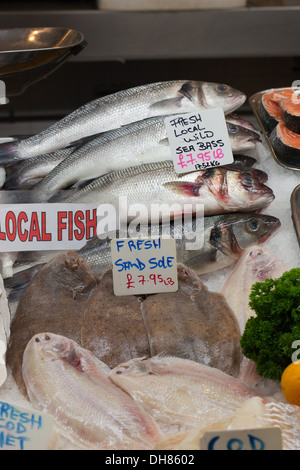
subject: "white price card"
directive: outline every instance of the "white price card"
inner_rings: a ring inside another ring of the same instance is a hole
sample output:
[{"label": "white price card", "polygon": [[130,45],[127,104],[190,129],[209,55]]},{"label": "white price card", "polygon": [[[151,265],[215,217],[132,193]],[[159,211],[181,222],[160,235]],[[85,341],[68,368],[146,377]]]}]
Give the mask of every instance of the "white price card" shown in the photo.
[{"label": "white price card", "polygon": [[212,431],[206,432],[200,440],[200,449],[203,450],[282,450],[282,440],[281,429],[278,427],[268,427],[262,428],[240,430]]},{"label": "white price card", "polygon": [[184,173],[198,170],[202,170],[232,163],[234,160],[225,118],[224,111],[220,108],[212,108],[214,109],[202,110],[198,112],[178,114],[169,116],[164,120],[176,173]]},{"label": "white price card", "polygon": [[53,429],[54,418],[47,414],[27,409],[14,404],[3,401],[0,401],[0,450],[47,450],[48,444],[50,441]]},{"label": "white price card", "polygon": [[161,237],[157,238],[135,238],[113,239],[111,242],[111,251],[113,270],[113,282],[114,292],[116,296],[147,294],[163,292],[173,292],[178,290],[178,282],[176,252],[176,243],[174,239],[166,237]]}]

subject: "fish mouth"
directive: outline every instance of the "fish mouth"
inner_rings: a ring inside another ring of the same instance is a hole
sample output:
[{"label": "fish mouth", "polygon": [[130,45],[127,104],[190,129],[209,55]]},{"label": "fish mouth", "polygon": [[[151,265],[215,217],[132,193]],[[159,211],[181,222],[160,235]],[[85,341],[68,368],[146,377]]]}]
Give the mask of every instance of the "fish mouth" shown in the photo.
[{"label": "fish mouth", "polygon": [[226,110],[226,114],[231,114],[229,113],[233,112],[238,108],[244,104],[247,98],[242,92],[240,92],[235,94],[233,93],[229,94],[228,97],[228,102],[230,109]]},{"label": "fish mouth", "polygon": [[280,220],[279,219],[275,220],[275,218],[273,222],[272,220],[269,224],[268,222],[265,232],[261,235],[259,239],[260,243],[264,243],[271,238],[278,229],[280,228],[281,224]]}]

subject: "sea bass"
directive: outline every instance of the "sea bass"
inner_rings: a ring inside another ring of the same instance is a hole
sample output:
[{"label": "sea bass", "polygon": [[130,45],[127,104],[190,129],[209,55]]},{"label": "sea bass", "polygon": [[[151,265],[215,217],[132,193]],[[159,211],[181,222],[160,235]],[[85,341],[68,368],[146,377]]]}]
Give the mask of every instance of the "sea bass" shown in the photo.
[{"label": "sea bass", "polygon": [[[158,116],[129,124],[120,128],[106,132],[88,140],[77,148],[51,171],[34,189],[46,192],[55,191],[69,187],[79,182],[100,177],[110,172],[124,169],[133,166],[168,160],[173,160],[164,121],[165,116]],[[258,141],[260,136],[253,132],[236,125],[228,123],[227,128],[233,154],[253,149]]]},{"label": "sea bass", "polygon": [[30,138],[17,142],[4,143],[0,149],[1,162],[8,163],[15,159],[22,159],[51,152],[67,146],[74,141],[84,137],[120,127],[131,122],[154,116],[186,112],[217,107],[221,107],[225,113],[233,112],[245,102],[246,98],[245,94],[226,85],[198,81],[176,80],[144,85],[132,88],[99,98],[82,106],[42,132]]},{"label": "sea bass", "polygon": [[[111,254],[111,242],[112,238],[133,237],[144,237],[165,235],[170,236],[176,240],[177,261],[191,267],[200,275],[212,272],[234,264],[248,246],[265,243],[277,230],[280,226],[280,220],[273,216],[248,212],[250,213],[231,213],[218,216],[185,218],[184,222],[179,220],[164,224],[153,224],[142,226],[131,223],[125,231],[111,230],[89,240],[77,253],[84,259],[96,278],[100,279],[106,271],[112,267]],[[17,301],[32,278],[46,262],[35,253],[27,255],[34,257],[29,263],[25,260],[19,267],[19,271],[15,272],[11,278],[6,280],[5,285],[10,290],[9,297],[10,302]],[[50,252],[47,261],[52,257]]]},{"label": "sea bass", "polygon": [[112,370],[109,375],[113,382],[124,390],[154,418],[163,430],[167,431],[169,427],[179,430],[185,430],[200,426],[206,426],[232,415],[242,404],[246,399],[258,395],[255,391],[238,380],[219,370],[191,361],[170,356],[157,356],[148,359],[140,358],[134,359],[121,364]]},{"label": "sea bass", "polygon": [[37,156],[20,161],[6,167],[6,177],[3,189],[26,189],[36,184],[43,178],[76,149],[73,147],[67,147],[52,153]]},{"label": "sea bass", "polygon": [[278,218],[269,215],[250,213],[233,213],[202,218],[194,217],[181,223],[174,221],[169,224],[154,224],[150,226],[138,226],[130,225],[126,233],[120,234],[117,230],[104,234],[100,238],[96,237],[92,239],[82,248],[78,252],[88,263],[96,277],[101,277],[104,271],[112,267],[110,253],[110,247],[111,239],[121,236],[130,237],[137,237],[158,236],[162,234],[169,235],[176,240],[177,261],[193,268],[198,275],[221,269],[235,263],[245,250],[250,246],[266,242],[276,231],[281,226]]},{"label": "sea bass", "polygon": [[[223,167],[210,169],[203,171],[187,173],[182,175],[175,172],[173,162],[169,161],[142,165],[110,173],[96,180],[79,190],[65,190],[64,203],[93,203],[96,207],[102,205],[109,204],[119,209],[120,222],[124,222],[135,217],[136,212],[140,213],[139,222],[144,224],[154,217],[159,210],[159,206],[169,207],[175,217],[189,210],[197,213],[197,204],[200,211],[204,210],[204,216],[219,214],[227,212],[256,210],[270,204],[275,197],[272,190],[252,177],[254,170],[229,170]],[[126,207],[122,207],[126,201]]]},{"label": "sea bass", "polygon": [[49,333],[42,333],[34,336],[27,345],[23,357],[23,376],[29,398],[32,404],[45,412],[54,416],[59,429],[63,435],[87,449],[101,450],[108,449],[125,450],[139,449],[144,450],[152,448],[163,435],[154,420],[122,390],[112,383],[109,377],[110,369],[90,352],[80,347],[73,341],[65,337]]}]

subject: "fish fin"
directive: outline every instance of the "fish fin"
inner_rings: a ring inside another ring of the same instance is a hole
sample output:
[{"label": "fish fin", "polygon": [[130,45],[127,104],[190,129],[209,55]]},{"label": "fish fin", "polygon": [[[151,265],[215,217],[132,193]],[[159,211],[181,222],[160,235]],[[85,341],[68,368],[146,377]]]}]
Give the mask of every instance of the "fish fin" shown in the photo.
[{"label": "fish fin", "polygon": [[25,140],[34,136],[31,134],[16,134],[14,135],[10,135],[10,137],[14,139],[19,141],[21,140]]},{"label": "fish fin", "polygon": [[159,141],[159,145],[163,145],[164,146],[169,147],[169,140],[166,136],[166,138],[162,139]]},{"label": "fish fin", "polygon": [[24,291],[29,284],[32,280],[36,273],[40,270],[44,263],[40,263],[42,264],[37,264],[29,268],[23,270],[16,273],[10,278],[5,279],[4,284],[6,289],[11,289],[8,296],[8,300],[11,302],[15,302],[19,300],[23,294]]},{"label": "fish fin", "polygon": [[207,252],[199,254],[185,262],[185,265],[197,271],[197,267],[201,265],[201,269],[203,269],[204,265],[211,265],[211,263],[216,263],[217,261],[217,249],[213,248],[213,249]]},{"label": "fish fin", "polygon": [[20,174],[19,167],[19,163],[21,162],[16,162],[6,167],[6,177],[4,185],[2,189],[8,189],[10,190],[20,188],[20,186],[22,179],[22,175]]},{"label": "fish fin", "polygon": [[182,97],[175,97],[177,98],[172,98],[159,101],[149,106],[150,109],[155,112],[162,111],[162,112],[170,108],[181,108],[181,103]]},{"label": "fish fin", "polygon": [[105,133],[106,132],[101,132],[103,133],[98,133],[89,135],[81,138],[77,140],[73,141],[68,144],[66,148],[69,148],[74,147],[78,148],[89,142]]},{"label": "fish fin", "polygon": [[41,192],[31,190],[29,191],[26,189],[19,189],[15,190],[0,190],[0,204],[10,204],[33,203],[38,203],[45,202],[49,196],[47,193],[42,194]]},{"label": "fish fin", "polygon": [[193,196],[197,197],[199,195],[199,191],[202,185],[201,181],[197,183],[190,182],[170,181],[172,182],[167,182],[163,184],[163,187],[170,190],[175,193],[178,194],[183,195],[185,194],[189,196]]},{"label": "fish fin", "polygon": [[0,165],[7,165],[12,163],[23,159],[22,155],[19,154],[18,150],[19,144],[19,140],[15,140],[8,142],[0,143]]}]

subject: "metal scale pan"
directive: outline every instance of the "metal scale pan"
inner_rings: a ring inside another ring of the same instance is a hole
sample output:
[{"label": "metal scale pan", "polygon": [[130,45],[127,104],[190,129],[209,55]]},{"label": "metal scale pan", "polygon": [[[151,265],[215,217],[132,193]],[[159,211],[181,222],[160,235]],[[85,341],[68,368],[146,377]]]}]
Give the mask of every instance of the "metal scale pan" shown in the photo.
[{"label": "metal scale pan", "polygon": [[87,44],[83,36],[80,32],[68,28],[54,27],[38,27],[36,28],[22,28],[0,29],[0,79],[5,83],[6,93],[8,97],[20,94],[30,86],[40,80],[45,78],[60,66],[71,55],[77,55]]}]

